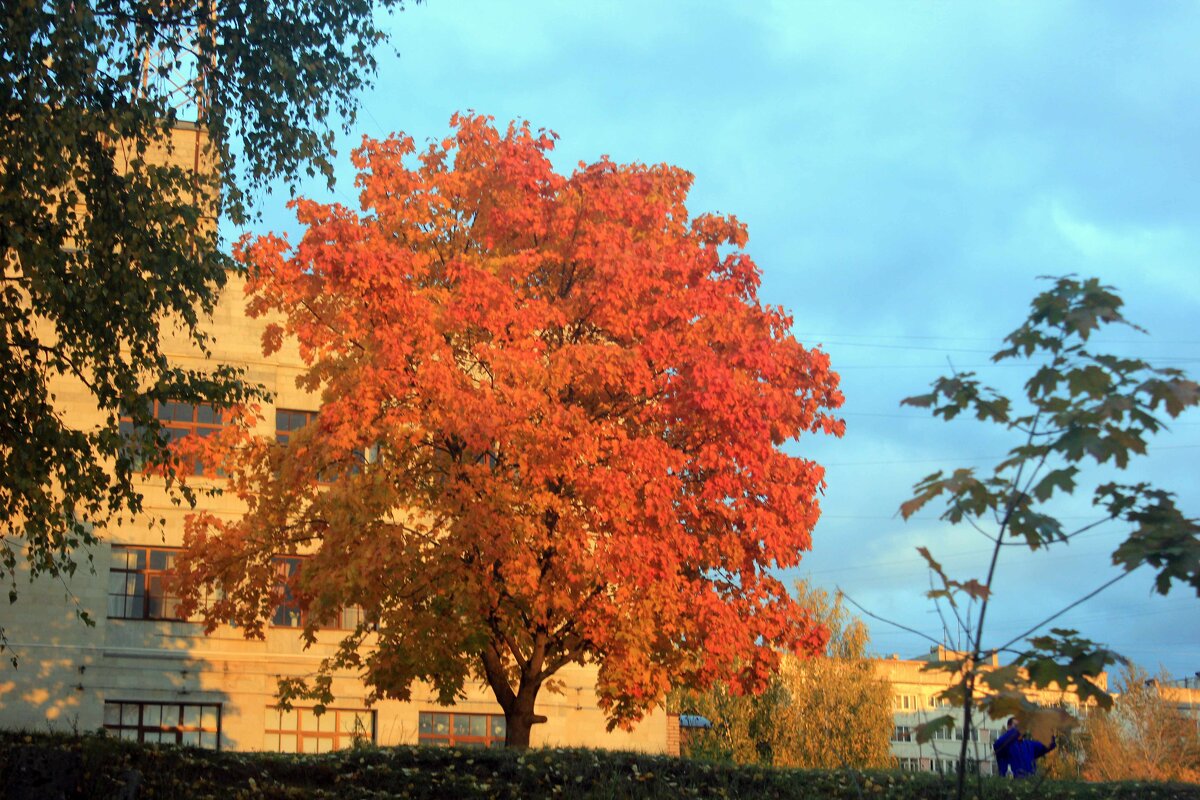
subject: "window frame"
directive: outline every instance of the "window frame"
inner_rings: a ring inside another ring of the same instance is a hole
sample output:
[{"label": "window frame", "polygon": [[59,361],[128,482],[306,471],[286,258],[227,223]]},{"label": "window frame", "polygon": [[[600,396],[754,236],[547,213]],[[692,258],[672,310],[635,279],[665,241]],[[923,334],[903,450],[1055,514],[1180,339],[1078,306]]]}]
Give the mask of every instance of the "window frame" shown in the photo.
[{"label": "window frame", "polygon": [[[135,700],[129,699],[105,699],[103,703],[103,728],[117,738],[141,743],[189,746],[216,751],[221,751],[222,703]],[[179,723],[174,725],[161,724],[163,710],[168,708],[177,709]],[[207,729],[204,725],[204,709],[215,709],[215,727]],[[185,709],[198,709],[200,723],[196,725],[184,724],[189,715]],[[126,708],[130,706],[137,706],[137,721],[131,724],[126,722]],[[159,724],[155,726],[147,722],[147,710],[157,707]],[[117,722],[109,722],[109,709],[115,705]],[[198,734],[196,742],[183,742],[185,735],[194,733]],[[174,734],[176,742],[162,742],[162,734]],[[204,745],[204,736],[212,733],[212,748]],[[149,733],[157,734],[157,738],[148,742],[145,737]],[[136,731],[136,736],[125,736],[126,731]]]},{"label": "window frame", "polygon": [[[503,713],[438,710],[434,711],[423,710],[418,713],[418,746],[473,748],[491,749],[504,747],[507,728],[506,720]],[[484,735],[480,736],[471,732],[471,722],[483,718]],[[446,717],[446,731],[443,733],[434,729],[437,724],[437,717]],[[456,724],[459,719],[465,719],[467,733],[457,732],[460,726]]]},{"label": "window frame", "polygon": [[[176,400],[161,401],[154,399],[151,408],[151,415],[158,422],[160,440],[168,449],[175,442],[190,435],[206,438],[223,429],[227,425],[223,409],[209,403],[193,404]],[[131,415],[122,408],[118,418],[118,430],[123,439],[136,435],[137,428]],[[199,458],[192,466],[192,476],[212,478],[224,477],[224,472],[219,468],[208,468]],[[148,466],[144,457],[133,457],[134,470],[145,471]],[[176,419],[175,415],[179,408],[190,408],[190,420]],[[201,413],[204,409],[212,413],[212,421],[201,421]],[[164,409],[170,409],[171,416],[163,417]]]},{"label": "window frame", "polygon": [[[175,608],[180,601],[179,596],[170,593],[168,582],[174,578],[172,572],[174,557],[181,553],[183,548],[128,544],[112,544],[110,554],[106,619],[183,622],[189,621],[187,617],[166,615],[168,607]],[[117,566],[117,556],[119,551],[126,554],[141,553],[143,568],[128,569],[128,558],[125,569]],[[160,601],[163,613],[157,615],[152,614],[152,601],[155,595],[151,588],[156,579],[161,590]],[[151,566],[157,553],[169,556],[166,567],[156,569]],[[141,615],[128,614],[131,601],[141,597]],[[123,585],[124,593],[114,593],[114,575],[124,575]],[[128,594],[130,577],[135,575],[141,594]],[[122,609],[125,613],[118,615],[114,614],[114,600],[121,598]]]},{"label": "window frame", "polygon": [[[294,434],[319,418],[320,411],[288,408],[276,406],[275,411],[275,442],[278,447],[287,448]],[[343,475],[353,476],[359,474],[363,469],[380,462],[381,457],[379,444],[353,451],[354,461],[347,467],[332,466],[321,470],[317,476],[317,483],[327,485],[335,482]],[[289,419],[288,427],[281,427],[281,415],[293,415],[303,421],[297,426],[294,419]]]},{"label": "window frame", "polygon": [[[276,444],[282,447],[286,447],[295,433],[317,419],[319,412],[299,409],[276,407],[275,412],[275,428]],[[299,415],[304,419],[301,425],[284,428],[280,428],[280,418],[281,414]]]},{"label": "window frame", "polygon": [[[295,630],[304,629],[309,619],[309,612],[300,606],[298,601],[292,595],[290,583],[310,556],[294,554],[278,554],[272,557],[276,568],[276,593],[281,596],[283,601],[275,604],[269,622],[269,627],[274,629]],[[320,625],[317,630],[340,631],[349,631],[356,630],[359,621],[365,622],[365,612],[360,606],[352,605],[340,609],[336,620],[331,624]],[[292,610],[287,617],[280,616],[289,610]],[[352,619],[356,623],[352,625],[348,624]],[[284,567],[290,567],[284,574]]]},{"label": "window frame", "polygon": [[[315,713],[315,707],[297,707],[287,710],[269,705],[264,726],[264,751],[269,752],[305,754],[332,752],[349,748],[359,739],[375,744],[378,728],[376,710],[367,708],[327,707],[319,714]],[[342,722],[345,716],[351,716],[356,726],[364,715],[369,719],[369,733],[365,736],[356,734],[355,730],[344,730]],[[317,748],[310,750],[305,748],[306,741],[330,741],[333,745],[328,749]],[[305,721],[308,717],[316,720],[316,730],[306,730]],[[284,749],[285,737],[293,737],[294,749]],[[284,726],[289,717],[294,727]],[[323,722],[330,724],[332,729],[323,729]],[[272,747],[271,737],[276,737]]]}]

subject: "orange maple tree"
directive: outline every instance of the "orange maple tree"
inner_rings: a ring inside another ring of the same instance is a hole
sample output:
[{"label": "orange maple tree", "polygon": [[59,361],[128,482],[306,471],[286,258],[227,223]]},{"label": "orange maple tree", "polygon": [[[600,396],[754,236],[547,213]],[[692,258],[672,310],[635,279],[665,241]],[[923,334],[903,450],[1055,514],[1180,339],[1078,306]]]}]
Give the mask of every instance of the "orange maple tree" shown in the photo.
[{"label": "orange maple tree", "polygon": [[221,590],[203,612],[210,629],[230,619],[257,636],[279,599],[275,555],[307,553],[288,585],[289,597],[305,610],[308,641],[345,606],[361,606],[364,618],[311,682],[283,682],[284,696],[329,698],[333,670],[357,669],[377,697],[408,699],[415,680],[429,682],[442,702],[452,702],[470,679],[487,682],[506,716],[508,746],[528,745],[538,691],[567,663],[596,663],[598,697],[611,725],[630,726],[680,684],[702,687],[729,678],[750,689],[764,684],[781,651],[819,653],[827,635],[770,572],[797,565],[819,515],[823,468],[780,447],[804,432],[843,433],[843,422],[829,413],[843,402],[827,355],[795,341],[785,311],[758,302],[759,271],[745,251],[747,229],[732,216],[689,216],[685,202],[693,177],[681,168],[599,161],[560,176],[547,158],[555,137],[520,123],[499,131],[487,116],[455,115],[452,136],[417,153],[411,137],[366,140],[354,156],[363,211],[297,199],[292,205],[306,230],[298,246],[271,235],[241,243],[237,255],[248,267],[249,314],[275,316],[262,341],[267,354],[294,336],[307,367],[301,384],[322,396],[320,414],[283,448],[253,432],[253,414],[202,445],[222,464],[248,512],[235,522],[202,512],[190,518],[179,573],[194,610],[204,588]]}]

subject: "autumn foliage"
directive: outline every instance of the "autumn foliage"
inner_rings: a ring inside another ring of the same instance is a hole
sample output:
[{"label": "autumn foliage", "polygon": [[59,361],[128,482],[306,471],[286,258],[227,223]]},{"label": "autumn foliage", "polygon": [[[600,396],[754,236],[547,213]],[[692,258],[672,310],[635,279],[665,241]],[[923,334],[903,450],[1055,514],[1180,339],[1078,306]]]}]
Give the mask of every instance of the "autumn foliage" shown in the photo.
[{"label": "autumn foliage", "polygon": [[269,354],[293,337],[308,368],[301,382],[320,396],[320,415],[283,448],[255,432],[253,414],[208,443],[207,457],[221,462],[248,513],[234,522],[201,513],[190,520],[180,572],[195,605],[204,586],[222,590],[204,611],[210,627],[230,619],[257,635],[278,597],[272,557],[284,553],[308,554],[288,590],[308,614],[307,638],[345,606],[361,606],[366,616],[325,669],[359,669],[378,696],[407,698],[415,680],[428,681],[448,703],[470,679],[487,681],[508,718],[509,744],[527,744],[537,693],[565,663],[594,661],[599,667],[598,693],[612,724],[630,724],[662,700],[672,684],[707,685],[719,678],[762,687],[782,652],[817,653],[827,636],[768,570],[796,565],[818,518],[823,468],[781,448],[807,431],[841,434],[844,424],[829,413],[843,401],[827,356],[795,341],[785,311],[758,302],[759,269],[745,252],[746,228],[731,216],[690,216],[685,204],[693,176],[677,167],[597,161],[564,177],[548,161],[555,137],[522,124],[499,131],[486,116],[454,116],[452,136],[418,153],[411,137],[366,140],[354,156],[363,211],[298,199],[292,204],[306,232],[297,246],[271,235],[242,243],[237,255],[248,269],[249,314],[273,319],[262,345]]}]

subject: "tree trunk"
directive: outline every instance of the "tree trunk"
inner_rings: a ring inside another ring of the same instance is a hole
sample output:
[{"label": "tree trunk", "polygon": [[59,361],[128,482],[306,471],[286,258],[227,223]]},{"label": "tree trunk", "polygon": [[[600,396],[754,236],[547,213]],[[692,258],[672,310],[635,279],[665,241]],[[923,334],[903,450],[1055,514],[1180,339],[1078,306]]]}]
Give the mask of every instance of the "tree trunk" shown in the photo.
[{"label": "tree trunk", "polygon": [[527,749],[530,744],[530,736],[533,725],[547,722],[547,716],[534,714],[535,699],[540,685],[524,686],[513,696],[513,702],[504,708],[506,721],[506,731],[505,744],[506,748]]},{"label": "tree trunk", "polygon": [[497,649],[494,644],[481,653],[485,676],[495,696],[505,715],[506,723],[505,746],[509,748],[527,749],[530,744],[530,735],[533,725],[548,722],[547,717],[534,713],[536,698],[544,679],[539,673],[542,663],[542,652],[536,652],[536,659],[531,659],[525,663],[517,691],[513,692]]}]

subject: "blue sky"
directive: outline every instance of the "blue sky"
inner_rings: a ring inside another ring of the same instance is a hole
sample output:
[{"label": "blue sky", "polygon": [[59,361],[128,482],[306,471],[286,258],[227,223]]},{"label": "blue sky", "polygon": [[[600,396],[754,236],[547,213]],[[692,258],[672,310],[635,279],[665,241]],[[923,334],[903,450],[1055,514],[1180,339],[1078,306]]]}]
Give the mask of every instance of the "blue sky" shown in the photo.
[{"label": "blue sky", "polygon": [[[954,365],[1013,388],[1028,376],[1020,368],[989,366],[987,356],[1022,319],[1043,274],[1095,275],[1122,291],[1128,316],[1151,332],[1116,331],[1105,336],[1111,350],[1200,373],[1200,218],[1200,48],[1200,7],[1183,3],[890,3],[716,2],[500,2],[431,0],[391,17],[392,43],[379,51],[380,75],[339,155],[339,186],[332,195],[314,183],[301,193],[353,204],[349,151],[361,137],[403,130],[419,141],[445,135],[453,111],[472,109],[504,122],[517,117],[560,134],[555,162],[563,171],[606,154],[618,161],[670,162],[696,174],[690,210],[732,212],[750,226],[749,252],[763,270],[762,298],[790,309],[800,341],[825,347],[843,378],[848,432],[843,440],[804,439],[794,449],[827,465],[829,484],[812,551],[797,574],[940,639],[942,625],[924,593],[929,577],[914,547],[927,545],[958,578],[978,576],[986,569],[987,542],[924,513],[905,524],[895,513],[914,481],[940,467],[983,466],[1013,443],[1001,434],[966,423],[946,424],[898,404]],[[1182,586],[1165,599],[1152,594],[1149,570],[1130,577],[1058,622],[1101,640],[1154,671],[1162,664],[1177,678],[1200,670],[1200,605]],[[1001,642],[1116,574],[1108,556],[1124,534],[1114,526],[1049,552],[1004,554],[986,641]],[[1200,413],[1178,420],[1126,477],[1153,480],[1178,493],[1186,514],[1200,516]],[[871,622],[874,649],[912,657],[928,648],[918,637]],[[262,201],[266,229],[292,230],[281,191]],[[1082,521],[1087,502],[1062,505],[1061,514]]]}]

